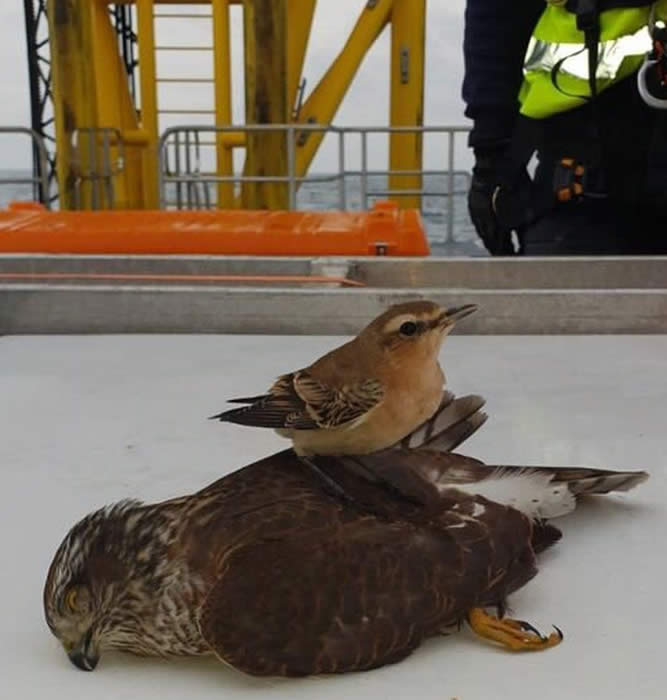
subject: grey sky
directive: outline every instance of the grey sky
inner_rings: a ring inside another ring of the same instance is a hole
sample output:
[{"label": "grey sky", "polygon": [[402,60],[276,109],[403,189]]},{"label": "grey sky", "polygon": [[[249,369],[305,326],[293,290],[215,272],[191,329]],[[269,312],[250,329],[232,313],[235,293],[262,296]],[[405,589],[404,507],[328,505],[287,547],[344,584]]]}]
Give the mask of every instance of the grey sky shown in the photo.
[{"label": "grey sky", "polygon": [[[425,122],[431,124],[462,124],[464,120],[460,89],[463,69],[462,50],[463,12],[466,0],[430,0],[427,25],[427,52]],[[28,79],[26,66],[23,9],[19,0],[0,2],[0,65],[5,66],[4,79],[0,84],[0,125],[29,125]],[[368,55],[334,121],[338,125],[385,125],[388,120],[389,80],[389,35],[386,31]],[[319,0],[307,55],[304,74],[308,82],[307,91],[313,88],[341,47],[364,4],[364,0]],[[157,20],[158,42],[171,44],[210,41],[207,22],[198,20]],[[190,55],[188,66],[183,58],[166,55],[158,60],[158,71],[177,76],[179,70],[200,75],[211,74],[206,59]],[[0,168],[21,168],[29,162],[29,149],[15,139],[2,138],[0,142]],[[160,94],[161,107],[174,107],[186,100],[195,106],[210,107],[210,95],[173,93],[167,91]],[[236,68],[234,88],[234,121],[243,121],[243,87]],[[234,31],[233,60],[236,66],[241,66],[240,8],[234,8]],[[333,144],[327,144],[315,164],[316,169],[330,169],[335,161]],[[444,154],[444,142],[433,137],[433,144],[426,143],[428,158],[440,161]],[[162,119],[161,129],[170,124],[195,120],[189,117],[176,116]],[[385,149],[378,136],[378,144],[370,144],[374,154],[384,160]],[[463,154],[465,139],[461,139],[459,154]],[[177,8],[172,6],[167,11],[176,12]]]}]

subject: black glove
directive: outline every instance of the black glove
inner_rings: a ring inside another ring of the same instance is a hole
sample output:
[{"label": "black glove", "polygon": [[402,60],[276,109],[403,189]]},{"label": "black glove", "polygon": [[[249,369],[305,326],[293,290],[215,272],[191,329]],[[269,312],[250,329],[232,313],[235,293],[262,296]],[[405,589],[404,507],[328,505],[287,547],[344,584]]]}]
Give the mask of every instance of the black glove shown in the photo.
[{"label": "black glove", "polygon": [[515,165],[505,147],[495,149],[475,150],[476,159],[468,199],[469,214],[476,230],[486,247],[492,255],[512,255],[517,253],[513,245],[511,233],[515,230],[521,242],[524,227],[532,220],[532,182],[524,165]]}]

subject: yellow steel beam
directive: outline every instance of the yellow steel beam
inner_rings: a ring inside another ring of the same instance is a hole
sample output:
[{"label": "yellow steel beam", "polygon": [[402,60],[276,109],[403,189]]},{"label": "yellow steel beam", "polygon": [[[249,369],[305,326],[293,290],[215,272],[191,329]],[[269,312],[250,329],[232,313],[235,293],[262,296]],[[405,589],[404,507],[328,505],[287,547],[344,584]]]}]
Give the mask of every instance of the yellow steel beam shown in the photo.
[{"label": "yellow steel beam", "polygon": [[[137,3],[139,20],[142,109],[140,133],[148,134],[149,145],[143,168],[148,181],[157,170],[157,99],[155,83],[153,4],[211,5],[213,18],[214,39],[216,123],[231,124],[231,76],[229,42],[229,6],[242,3],[244,10],[246,101],[246,123],[289,123],[295,101],[317,0],[119,0]],[[423,119],[425,0],[376,0],[366,3],[345,45],[327,72],[302,106],[296,123],[331,123],[366,54],[386,25],[392,18],[391,79],[391,125],[422,125]],[[287,146],[285,136],[279,132],[252,132],[248,135],[225,133],[216,137],[218,172],[227,175],[233,173],[232,148],[246,145],[245,175],[284,175],[287,171]],[[422,161],[422,137],[418,134],[396,134],[390,137],[390,169],[395,170],[420,170]],[[246,207],[282,208],[288,205],[287,186],[261,183],[243,185],[241,204]],[[296,175],[306,173],[325,135],[305,131],[296,147]],[[390,177],[391,189],[420,189],[420,175]],[[232,186],[223,183],[218,192],[220,205],[232,206]],[[419,197],[397,198],[402,206],[419,206]]]},{"label": "yellow steel beam", "polygon": [[[290,119],[287,101],[287,25],[286,0],[244,0],[245,81],[246,101],[246,123],[251,124],[285,123]],[[287,172],[287,146],[284,131],[249,131],[247,135],[246,158],[244,174],[250,176],[284,176]],[[244,183],[242,190],[243,208],[260,209],[286,209],[288,205],[288,187],[283,183]]]},{"label": "yellow steel beam", "polygon": [[[148,203],[146,199],[146,188],[151,180],[145,178],[142,160],[144,146],[136,141],[131,143],[132,135],[139,133],[146,137],[145,131],[140,132],[137,115],[129,89],[126,72],[118,50],[118,42],[105,2],[98,0],[89,3],[91,15],[89,52],[85,55],[92,64],[95,78],[93,89],[97,115],[95,127],[100,130],[115,130],[119,132],[123,141],[122,147],[111,138],[111,132],[107,131],[104,138],[97,132],[93,132],[94,139],[89,147],[97,149],[95,162],[106,171],[107,167],[119,172],[112,177],[114,202],[108,201],[106,188],[97,182],[100,208],[116,207],[120,209],[145,207]],[[103,164],[104,155],[110,156],[110,162]],[[126,132],[130,137],[126,143],[124,138]],[[105,143],[108,150],[102,148]],[[122,152],[122,163],[119,167]]]},{"label": "yellow steel beam", "polygon": [[[151,128],[150,122],[140,125],[129,90],[126,72],[118,51],[117,37],[110,20],[106,0],[49,0],[48,9],[54,89],[54,102],[61,208],[136,208],[157,206],[157,123]],[[144,117],[150,114],[151,87],[155,90],[154,73],[151,86],[151,62],[142,54],[142,99],[144,103]],[[147,40],[143,35],[139,53],[145,54]],[[139,13],[145,12],[146,1],[140,0]],[[113,191],[113,203],[110,198],[107,184],[111,184]]]},{"label": "yellow steel beam", "polygon": [[[419,126],[423,124],[426,2],[427,0],[394,0],[391,21],[391,67],[390,126]],[[423,141],[421,133],[391,133],[389,166],[391,171],[419,171],[422,167],[422,157]],[[422,187],[422,175],[392,175],[389,179],[389,189],[396,190],[407,189],[416,190]],[[420,208],[421,196],[400,196],[395,198],[401,208]]]},{"label": "yellow steel beam", "polygon": [[[214,52],[213,54],[214,66],[215,108],[216,125],[230,125],[232,121],[232,100],[230,30],[230,16],[229,12],[230,0],[212,0]],[[227,147],[229,133],[218,133],[216,140],[217,175],[228,176],[233,175],[233,154],[231,148]],[[230,208],[234,206],[234,188],[232,183],[218,183],[218,191],[217,204],[218,208]]]},{"label": "yellow steel beam", "polygon": [[[47,9],[49,28],[52,71],[57,159],[57,174],[59,185],[60,208],[71,209],[77,207],[77,187],[79,180],[78,158],[74,145],[74,134],[77,128],[95,126],[97,117],[92,91],[87,90],[93,83],[91,78],[92,66],[84,58],[84,49],[88,47],[85,40],[90,31],[89,8],[85,0],[75,0],[67,3],[57,0],[48,0]],[[83,157],[87,160],[87,153],[82,153]]]},{"label": "yellow steel beam", "polygon": [[287,58],[288,82],[287,88],[288,106],[293,110],[296,106],[297,94],[303,71],[303,67],[315,9],[317,4],[317,0],[287,0],[287,27],[288,35]]},{"label": "yellow steel beam", "polygon": [[[155,4],[162,5],[209,5],[212,0],[154,0]],[[136,4],[141,0],[105,0],[108,5],[114,4],[125,5]],[[244,0],[229,0],[229,4],[236,4],[238,5],[243,4]]]},{"label": "yellow steel beam", "polygon": [[246,133],[243,131],[230,131],[221,133],[219,137],[220,142],[224,148],[228,149],[239,148],[245,148],[246,144]]},{"label": "yellow steel beam", "polygon": [[136,0],[137,9],[138,51],[138,57],[140,69],[141,125],[148,136],[148,143],[143,154],[143,166],[145,194],[144,203],[144,208],[158,208],[158,144],[159,140],[158,123],[157,90],[155,58],[154,0]]},{"label": "yellow steel beam", "polygon": [[126,129],[122,131],[122,140],[125,145],[147,146],[149,142],[149,137],[147,132],[140,128],[135,129]]},{"label": "yellow steel beam", "polygon": [[[155,0],[155,4],[164,5],[209,5],[212,0]],[[109,4],[117,4],[124,5],[135,4],[141,0],[104,0]],[[229,0],[229,4],[242,4],[245,0]]]},{"label": "yellow steel beam", "polygon": [[[319,83],[305,102],[298,119],[298,123],[311,123],[330,124],[365,55],[384,28],[389,20],[394,0],[378,0],[374,3],[367,3],[361,14],[344,47]],[[322,133],[310,132],[302,139],[296,153],[296,170],[298,175],[303,175],[308,169],[324,137]]]}]

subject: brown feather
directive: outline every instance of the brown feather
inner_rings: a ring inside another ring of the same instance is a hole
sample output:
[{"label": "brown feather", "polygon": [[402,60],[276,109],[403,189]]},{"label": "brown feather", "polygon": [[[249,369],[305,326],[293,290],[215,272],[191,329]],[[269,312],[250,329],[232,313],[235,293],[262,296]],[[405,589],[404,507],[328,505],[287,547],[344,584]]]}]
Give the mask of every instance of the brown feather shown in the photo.
[{"label": "brown feather", "polygon": [[409,449],[422,447],[445,452],[450,451],[460,444],[479,428],[486,421],[487,417],[481,410],[485,404],[483,397],[476,395],[470,395],[456,398],[452,392],[445,391],[440,405],[435,414],[414,430],[394,447]]},{"label": "brown feather", "polygon": [[[317,465],[353,498],[345,502],[325,492],[319,479],[291,450],[282,451],[224,477],[192,495],[148,506],[129,501],[92,513],[74,526],[60,547],[49,570],[44,595],[47,624],[61,640],[73,645],[72,631],[85,628],[72,625],[63,612],[63,596],[72,584],[86,583],[106,605],[91,616],[100,646],[144,654],[215,654],[237,668],[252,674],[298,675],[368,669],[401,660],[427,638],[462,620],[471,607],[494,606],[502,609],[508,596],[536,575],[535,553],[555,541],[561,533],[547,523],[534,523],[518,510],[461,490],[462,486],[494,475],[498,468],[468,457],[423,449],[392,449],[358,458],[317,458]],[[442,408],[450,417],[428,433],[429,444],[444,444],[450,431],[479,415],[478,401],[448,399]],[[614,480],[613,472],[555,470],[553,477],[592,488],[607,488]],[[393,474],[400,478],[398,492],[385,477]]]},{"label": "brown feather", "polygon": [[314,378],[306,369],[301,371],[281,376],[274,384],[266,395],[258,397],[251,403],[246,399],[239,399],[231,402],[249,403],[249,405],[223,412],[211,417],[221,421],[259,427],[294,430],[309,430],[321,428],[332,428],[344,425],[362,417],[382,400],[384,391],[381,383],[374,379],[366,379],[352,386],[330,387]]},{"label": "brown feather", "polygon": [[[603,494],[615,491],[626,491],[646,481],[649,475],[644,471],[616,471],[582,467],[557,467],[502,465],[488,465],[476,459],[452,452],[441,452],[425,448],[388,450],[360,457],[342,457],[337,461],[349,470],[377,483],[385,483],[408,498],[421,503],[427,503],[438,499],[438,492],[450,486],[473,484],[499,475],[524,474],[535,472],[550,474],[554,485],[564,483],[575,496],[587,494]],[[323,463],[323,458],[317,458],[317,464]]]},{"label": "brown feather", "polygon": [[[244,544],[238,542],[232,553],[221,561],[219,576],[206,599],[201,614],[201,632],[221,659],[251,674],[298,675],[368,669],[404,658],[425,638],[462,618],[471,606],[497,604],[536,573],[529,520],[515,510],[453,491],[438,505],[426,509],[396,499],[360,478],[345,472],[345,488],[364,509],[356,512],[327,498],[317,503],[316,493],[305,488],[300,498],[266,505],[261,511],[253,510],[255,521],[262,524]],[[241,480],[251,476],[258,483],[257,498],[272,492],[273,478],[296,486],[293,456],[287,452],[275,458],[252,465],[248,474],[236,473]],[[207,533],[194,538],[211,545]],[[312,478],[308,472],[301,473],[305,481]],[[475,504],[482,510],[475,517]],[[225,513],[223,502],[218,512]]]}]

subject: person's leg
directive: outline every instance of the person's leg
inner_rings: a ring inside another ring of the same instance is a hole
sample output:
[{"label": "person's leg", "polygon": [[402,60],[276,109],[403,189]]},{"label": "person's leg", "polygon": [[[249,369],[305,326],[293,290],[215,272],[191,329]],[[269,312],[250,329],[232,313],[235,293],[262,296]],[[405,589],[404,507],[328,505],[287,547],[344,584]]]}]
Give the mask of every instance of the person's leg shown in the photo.
[{"label": "person's leg", "polygon": [[625,232],[629,242],[627,253],[635,255],[667,255],[667,215],[648,210],[638,214],[633,218],[625,222]]},{"label": "person's leg", "polygon": [[522,238],[522,253],[527,256],[570,255],[667,255],[667,214],[615,201],[611,198],[599,200],[584,199],[580,202],[557,205],[535,223],[524,231]]},{"label": "person's leg", "polygon": [[557,206],[524,231],[522,253],[528,256],[561,255],[619,255],[629,252],[627,240],[618,229],[618,222],[611,207],[603,200],[585,200],[578,203],[570,203]]}]

